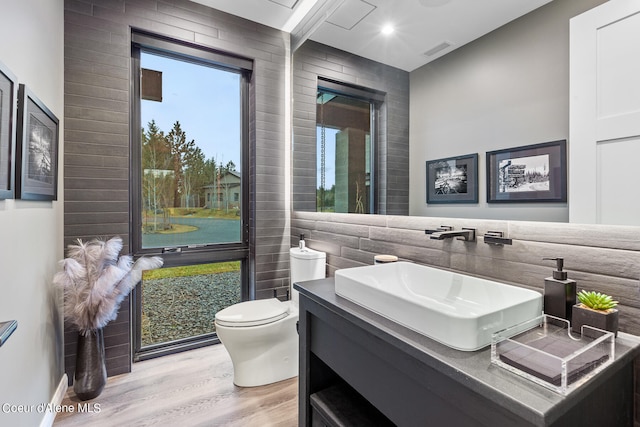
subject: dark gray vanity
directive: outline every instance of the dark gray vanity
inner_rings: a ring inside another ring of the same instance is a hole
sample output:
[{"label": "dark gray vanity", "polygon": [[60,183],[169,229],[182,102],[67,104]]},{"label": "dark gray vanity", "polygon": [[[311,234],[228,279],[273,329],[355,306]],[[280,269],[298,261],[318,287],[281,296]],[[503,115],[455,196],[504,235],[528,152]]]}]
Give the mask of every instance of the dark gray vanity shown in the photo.
[{"label": "dark gray vanity", "polygon": [[449,426],[633,426],[634,406],[634,358],[640,354],[640,338],[620,332],[615,345],[615,360],[611,365],[565,397],[490,363],[490,347],[474,352],[466,352],[454,350],[376,314],[335,294],[334,278],[297,283],[293,287],[300,292],[300,321],[299,426],[337,425],[336,419],[348,425]]}]

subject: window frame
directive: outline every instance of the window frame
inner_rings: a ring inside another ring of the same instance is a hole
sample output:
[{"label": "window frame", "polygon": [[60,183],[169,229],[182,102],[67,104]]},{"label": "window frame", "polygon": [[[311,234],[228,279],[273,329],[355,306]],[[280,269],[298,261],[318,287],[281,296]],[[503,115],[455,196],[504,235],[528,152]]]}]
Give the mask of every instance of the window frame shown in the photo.
[{"label": "window frame", "polygon": [[[129,233],[131,250],[135,257],[146,255],[161,255],[164,261],[164,267],[184,266],[229,261],[241,261],[241,301],[249,300],[250,231],[249,134],[250,130],[249,95],[253,61],[239,56],[145,32],[133,30],[131,36],[131,67],[130,156],[130,226]],[[142,185],[141,88],[141,62],[140,55],[142,51],[216,68],[237,73],[241,76],[240,90],[241,106],[241,152],[240,169],[241,177],[240,190],[242,202],[240,212],[241,237],[239,242],[196,245],[184,245],[165,248],[142,248]],[[131,295],[132,316],[136,316],[136,321],[132,323],[132,346],[133,360],[138,361],[213,344],[220,342],[215,333],[149,346],[142,348],[139,320],[142,313],[142,287],[137,285]]]},{"label": "window frame", "polygon": [[[379,136],[378,119],[381,113],[381,109],[386,97],[386,93],[381,91],[361,86],[346,83],[319,76],[317,77],[316,93],[320,92],[329,93],[368,102],[370,106],[370,137],[371,143],[370,150],[370,170],[369,207],[369,214],[378,214],[379,196],[380,191],[378,187],[379,176],[378,172],[380,143]],[[316,149],[319,142],[316,140]]]},{"label": "window frame", "polygon": [[[159,36],[152,36],[147,33],[133,32],[132,37],[132,84],[131,135],[131,193],[130,224],[131,248],[136,255],[177,253],[184,254],[215,250],[229,250],[248,251],[249,243],[249,91],[249,84],[252,68],[239,68],[237,63],[248,67],[252,64],[247,60],[239,60],[237,56],[228,55],[230,64],[225,65],[220,62],[225,56],[220,52]],[[199,245],[180,245],[167,250],[163,248],[142,248],[141,227],[141,195],[140,190],[142,182],[141,159],[141,135],[139,131],[142,127],[140,116],[141,109],[140,96],[140,54],[142,50],[176,59],[194,62],[228,71],[238,72],[241,76],[241,190],[243,202],[241,208],[241,242]],[[202,53],[202,57],[196,58],[195,53]],[[168,51],[171,46],[174,51]]]}]

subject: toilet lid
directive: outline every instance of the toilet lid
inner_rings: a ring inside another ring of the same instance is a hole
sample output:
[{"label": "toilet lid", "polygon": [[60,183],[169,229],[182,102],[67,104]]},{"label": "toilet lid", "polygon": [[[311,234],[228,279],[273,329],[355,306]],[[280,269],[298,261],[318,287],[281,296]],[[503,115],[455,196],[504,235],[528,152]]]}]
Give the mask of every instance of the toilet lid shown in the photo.
[{"label": "toilet lid", "polygon": [[271,299],[255,300],[238,303],[228,307],[216,313],[215,318],[215,323],[222,326],[235,327],[241,327],[256,326],[274,322],[283,318],[288,315],[287,305],[276,298]]}]

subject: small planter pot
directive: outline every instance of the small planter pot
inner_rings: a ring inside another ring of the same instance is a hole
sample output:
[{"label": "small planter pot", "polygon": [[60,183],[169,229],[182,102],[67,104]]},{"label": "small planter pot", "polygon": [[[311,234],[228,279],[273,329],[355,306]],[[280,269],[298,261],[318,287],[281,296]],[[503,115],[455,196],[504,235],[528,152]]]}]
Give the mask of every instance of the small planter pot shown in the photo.
[{"label": "small planter pot", "polygon": [[619,313],[617,309],[611,309],[604,311],[592,309],[580,303],[573,306],[572,311],[572,331],[576,333],[581,333],[581,326],[586,325],[611,332],[613,332],[617,338]]}]

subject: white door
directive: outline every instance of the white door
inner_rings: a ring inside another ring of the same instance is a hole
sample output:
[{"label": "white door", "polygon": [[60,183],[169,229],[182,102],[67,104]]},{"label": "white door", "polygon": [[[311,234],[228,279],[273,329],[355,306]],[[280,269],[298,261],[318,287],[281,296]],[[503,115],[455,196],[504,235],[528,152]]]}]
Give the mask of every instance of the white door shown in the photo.
[{"label": "white door", "polygon": [[640,0],[611,0],[572,19],[570,25],[570,129],[569,152],[569,200],[570,222],[628,225],[640,225]]}]

